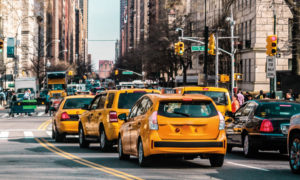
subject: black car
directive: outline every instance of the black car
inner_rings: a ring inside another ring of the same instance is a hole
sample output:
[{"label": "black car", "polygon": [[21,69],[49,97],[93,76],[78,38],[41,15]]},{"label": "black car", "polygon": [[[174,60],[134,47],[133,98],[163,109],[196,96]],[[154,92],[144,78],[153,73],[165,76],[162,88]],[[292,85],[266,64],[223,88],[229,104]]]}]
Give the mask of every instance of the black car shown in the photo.
[{"label": "black car", "polygon": [[294,102],[278,100],[252,100],[254,101],[249,101],[242,105],[233,116],[232,118],[227,121],[226,131],[228,143],[227,151],[231,153],[232,147],[243,147],[243,152],[246,157],[250,157],[256,153],[260,150],[278,150],[283,154],[287,153],[287,135],[290,121],[290,117],[295,114],[300,112],[300,104]]}]

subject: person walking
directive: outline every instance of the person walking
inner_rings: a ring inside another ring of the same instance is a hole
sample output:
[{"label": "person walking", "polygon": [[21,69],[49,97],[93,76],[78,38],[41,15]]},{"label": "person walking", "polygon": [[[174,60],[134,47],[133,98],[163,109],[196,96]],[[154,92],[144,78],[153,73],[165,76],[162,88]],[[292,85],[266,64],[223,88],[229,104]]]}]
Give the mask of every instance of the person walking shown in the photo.
[{"label": "person walking", "polygon": [[263,90],[260,90],[260,92],[258,96],[256,96],[256,99],[265,99],[266,95],[264,94]]},{"label": "person walking", "polygon": [[245,100],[243,93],[242,95],[242,90],[240,89],[238,90],[237,99],[238,101],[240,106],[244,104],[244,100]]},{"label": "person walking", "polygon": [[239,109],[240,105],[238,99],[238,97],[235,93],[234,96],[232,98],[232,106],[231,104],[232,108],[232,113],[234,113]]}]

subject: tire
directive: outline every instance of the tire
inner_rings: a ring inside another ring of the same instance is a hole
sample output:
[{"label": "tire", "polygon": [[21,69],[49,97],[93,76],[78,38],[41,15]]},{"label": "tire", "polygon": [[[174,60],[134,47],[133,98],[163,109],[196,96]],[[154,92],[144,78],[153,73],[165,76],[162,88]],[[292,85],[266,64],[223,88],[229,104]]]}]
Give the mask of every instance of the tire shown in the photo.
[{"label": "tire", "polygon": [[213,154],[215,155],[211,155],[209,158],[209,162],[210,160],[211,167],[222,167],[224,162],[224,155],[222,154]]},{"label": "tire", "polygon": [[118,142],[118,150],[119,160],[129,160],[130,159],[130,155],[124,154],[123,151],[122,142],[121,137],[119,137]]},{"label": "tire", "polygon": [[101,128],[100,133],[100,139],[99,137],[100,145],[100,150],[104,152],[105,152],[111,149],[111,142],[108,141],[106,136],[104,128]]},{"label": "tire", "polygon": [[148,161],[146,157],[144,155],[143,145],[142,140],[140,140],[138,146],[138,163],[140,167],[144,167],[148,166]]},{"label": "tire", "polygon": [[53,125],[52,128],[52,134],[51,138],[54,139],[55,139],[55,133]]},{"label": "tire", "polygon": [[296,174],[300,174],[300,134],[297,134],[291,137],[291,142],[289,150],[289,161],[290,167],[292,172]]},{"label": "tire", "polygon": [[245,157],[249,158],[255,156],[253,155],[257,153],[257,149],[253,147],[253,146],[250,140],[248,135],[245,135],[244,139],[243,140],[243,152]]},{"label": "tire", "polygon": [[79,132],[78,130],[79,137],[79,141],[78,139],[80,148],[88,148],[89,147],[89,143],[85,138],[84,131],[81,124],[80,126],[79,124]]},{"label": "tire", "polygon": [[65,138],[65,134],[63,134],[59,133],[57,129],[55,131],[55,142],[63,142]]}]

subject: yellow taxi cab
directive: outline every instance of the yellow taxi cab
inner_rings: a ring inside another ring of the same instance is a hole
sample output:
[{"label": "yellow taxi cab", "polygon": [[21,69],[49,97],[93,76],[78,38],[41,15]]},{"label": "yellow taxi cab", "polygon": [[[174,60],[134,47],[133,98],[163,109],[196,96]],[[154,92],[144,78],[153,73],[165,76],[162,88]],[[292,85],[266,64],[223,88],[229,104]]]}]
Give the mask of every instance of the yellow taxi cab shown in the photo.
[{"label": "yellow taxi cab", "polygon": [[64,139],[66,135],[71,135],[78,134],[78,123],[79,117],[84,111],[85,110],[81,109],[84,105],[89,104],[93,100],[94,96],[88,95],[78,95],[74,96],[68,96],[63,99],[56,110],[52,120],[52,138],[57,142],[62,142]]},{"label": "yellow taxi cab", "polygon": [[176,93],[181,94],[202,94],[211,98],[212,98],[217,106],[218,111],[220,111],[223,115],[224,116],[229,117],[232,111],[231,106],[231,101],[228,90],[226,88],[212,87],[204,87],[191,86],[187,87],[178,87],[173,89],[176,89]]},{"label": "yellow taxi cab", "polygon": [[103,152],[111,149],[112,145],[116,144],[118,137],[120,127],[124,121],[119,121],[118,115],[124,113],[128,114],[133,104],[142,96],[149,93],[160,93],[160,90],[148,89],[123,89],[121,90],[109,90],[101,93],[95,97],[89,106],[83,109],[88,110],[82,114],[79,121],[79,131],[78,129],[79,137],[79,146],[82,148],[87,148],[91,142],[100,142],[100,148]]},{"label": "yellow taxi cab", "polygon": [[118,152],[120,160],[127,159],[132,155],[138,157],[138,162],[140,166],[146,165],[151,156],[158,155],[169,155],[182,157],[185,159],[193,159],[198,157],[203,158],[209,158],[211,166],[220,168],[223,164],[227,146],[227,140],[225,132],[225,121],[223,116],[217,109],[215,104],[211,98],[203,95],[199,95],[163,94],[159,95],[153,94],[147,94],[138,100],[127,117],[126,114],[120,114],[119,119],[126,121],[121,127],[118,140]]}]

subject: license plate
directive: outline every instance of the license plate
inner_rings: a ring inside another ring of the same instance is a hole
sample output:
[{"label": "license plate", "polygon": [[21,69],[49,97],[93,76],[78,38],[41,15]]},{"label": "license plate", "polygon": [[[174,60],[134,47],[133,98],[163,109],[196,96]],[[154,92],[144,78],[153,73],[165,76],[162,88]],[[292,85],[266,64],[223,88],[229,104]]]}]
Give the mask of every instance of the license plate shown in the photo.
[{"label": "license plate", "polygon": [[281,124],[281,130],[283,134],[288,134],[289,126],[291,125],[287,124]]}]

